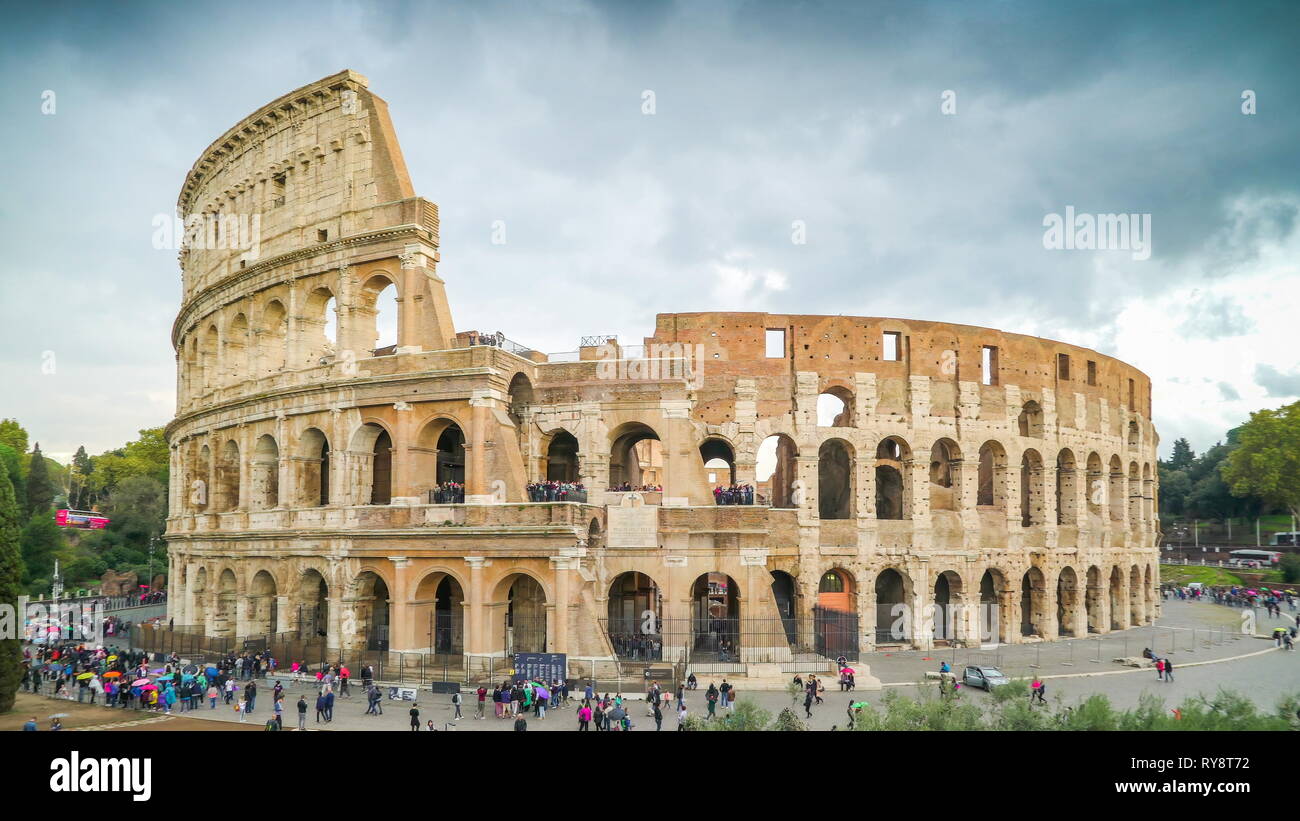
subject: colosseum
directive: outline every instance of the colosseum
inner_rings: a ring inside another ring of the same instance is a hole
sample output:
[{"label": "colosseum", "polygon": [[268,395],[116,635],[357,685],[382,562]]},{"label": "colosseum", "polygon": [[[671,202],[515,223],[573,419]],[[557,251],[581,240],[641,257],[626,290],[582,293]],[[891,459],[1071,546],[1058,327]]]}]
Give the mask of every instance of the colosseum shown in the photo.
[{"label": "colosseum", "polygon": [[[441,277],[438,206],[415,195],[385,104],[355,72],[344,71],[286,94],[238,122],[204,151],[184,180],[177,208],[191,230],[181,253],[184,299],[172,331],[177,357],[177,417],[170,423],[169,616],[176,628],[231,638],[297,634],[349,658],[429,653],[481,671],[515,652],[565,653],[575,675],[587,665],[663,661],[757,676],[804,662],[888,648],[1011,643],[1102,633],[1150,623],[1159,612],[1155,452],[1149,379],[1133,367],[1083,347],[978,327],[892,318],[717,312],[660,314],[640,346],[575,328],[575,351],[544,354],[497,333],[456,329]],[[381,346],[386,311],[395,312],[395,339]]]}]

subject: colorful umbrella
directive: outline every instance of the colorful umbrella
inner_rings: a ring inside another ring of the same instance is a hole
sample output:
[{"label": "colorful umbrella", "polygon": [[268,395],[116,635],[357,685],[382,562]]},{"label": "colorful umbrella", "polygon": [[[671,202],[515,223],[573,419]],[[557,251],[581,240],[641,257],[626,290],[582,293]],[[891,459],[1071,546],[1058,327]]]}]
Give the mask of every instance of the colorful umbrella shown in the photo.
[{"label": "colorful umbrella", "polygon": [[104,678],[115,678],[119,677],[123,674],[118,671],[112,671],[104,673]]},{"label": "colorful umbrella", "polygon": [[189,682],[194,680],[195,676],[190,674],[186,674],[182,676],[182,682]]},{"label": "colorful umbrella", "polygon": [[131,686],[134,687],[140,687],[151,684],[150,680],[146,678],[142,678],[133,682]]},{"label": "colorful umbrella", "polygon": [[117,659],[119,657],[116,655],[110,655],[105,659],[108,661],[113,661]]},{"label": "colorful umbrella", "polygon": [[846,674],[851,675],[855,674],[855,670],[853,668],[845,667],[840,670],[841,674]]},{"label": "colorful umbrella", "polygon": [[218,671],[216,667],[212,666],[205,667],[205,673],[209,676],[213,676],[217,675]]},{"label": "colorful umbrella", "polygon": [[83,680],[93,678],[95,674],[92,672],[87,672],[79,675],[77,677],[78,680]]},{"label": "colorful umbrella", "polygon": [[551,695],[549,690],[539,685],[534,687],[534,692],[537,697],[544,700],[550,699]]},{"label": "colorful umbrella", "polygon": [[152,671],[153,676],[154,675],[161,675],[167,672],[166,671],[165,669],[159,669]]},{"label": "colorful umbrella", "polygon": [[192,674],[197,673],[198,669],[196,665],[191,664],[185,666],[182,671],[183,673]]},{"label": "colorful umbrella", "polygon": [[141,691],[149,691],[154,690],[155,692],[158,688],[156,685],[151,683],[152,684],[147,684],[141,687]]}]

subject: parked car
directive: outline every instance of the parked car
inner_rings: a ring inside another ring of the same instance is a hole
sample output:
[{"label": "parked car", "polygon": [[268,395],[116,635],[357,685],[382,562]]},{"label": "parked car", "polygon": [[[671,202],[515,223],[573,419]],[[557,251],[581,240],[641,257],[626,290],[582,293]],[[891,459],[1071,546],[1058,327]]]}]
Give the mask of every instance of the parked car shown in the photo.
[{"label": "parked car", "polygon": [[966,687],[977,687],[989,691],[994,686],[1000,686],[1009,683],[1009,678],[995,667],[987,666],[966,666],[963,678]]}]

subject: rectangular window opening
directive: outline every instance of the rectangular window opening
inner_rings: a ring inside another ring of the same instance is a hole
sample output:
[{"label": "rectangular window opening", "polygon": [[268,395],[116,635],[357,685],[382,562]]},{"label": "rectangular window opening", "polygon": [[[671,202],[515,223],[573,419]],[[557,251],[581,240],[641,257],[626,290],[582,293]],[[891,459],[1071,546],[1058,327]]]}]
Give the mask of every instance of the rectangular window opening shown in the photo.
[{"label": "rectangular window opening", "polygon": [[997,347],[991,346],[983,346],[982,350],[981,365],[981,382],[985,385],[998,385],[998,351]]},{"label": "rectangular window opening", "polygon": [[1087,363],[1087,384],[1090,386],[1096,386],[1096,362],[1089,360]]},{"label": "rectangular window opening", "polygon": [[1058,379],[1062,381],[1070,381],[1070,357],[1066,354],[1058,354],[1057,360],[1058,366]]},{"label": "rectangular window opening", "polygon": [[883,360],[888,361],[901,361],[901,333],[897,332],[884,332],[882,337],[883,351]]},{"label": "rectangular window opening", "polygon": [[785,358],[786,354],[785,333],[785,329],[767,329],[765,336],[765,349],[767,358]]},{"label": "rectangular window opening", "polygon": [[328,229],[317,229],[317,238],[318,242],[324,242],[328,240]]}]

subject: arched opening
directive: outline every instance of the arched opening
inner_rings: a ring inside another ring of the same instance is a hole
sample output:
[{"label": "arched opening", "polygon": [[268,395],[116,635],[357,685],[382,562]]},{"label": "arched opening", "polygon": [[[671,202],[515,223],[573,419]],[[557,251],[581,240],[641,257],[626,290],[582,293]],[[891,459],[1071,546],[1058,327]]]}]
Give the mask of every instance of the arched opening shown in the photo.
[{"label": "arched opening", "polygon": [[740,611],[739,588],[731,577],[723,573],[711,572],[698,576],[692,587],[692,662],[732,662],[739,661],[740,645]]},{"label": "arched opening", "polygon": [[222,382],[218,361],[218,352],[220,348],[219,334],[215,324],[210,324],[203,335],[200,350],[200,360],[202,365],[205,394],[221,386]]},{"label": "arched opening", "polygon": [[277,586],[273,577],[267,570],[260,570],[255,574],[250,585],[248,599],[248,635],[269,635],[277,632],[278,618]]},{"label": "arched opening", "polygon": [[204,445],[200,448],[191,473],[191,479],[189,483],[187,500],[190,504],[191,509],[197,512],[202,512],[209,509],[209,489],[207,485],[211,472],[211,453],[208,445]]},{"label": "arched opening", "polygon": [[507,579],[509,585],[505,618],[505,638],[507,654],[547,652],[547,604],[545,592],[540,583],[532,577],[524,574],[517,574]]},{"label": "arched opening", "polygon": [[1020,489],[1021,493],[1020,507],[1022,527],[1045,525],[1044,482],[1044,467],[1041,455],[1035,449],[1027,449],[1022,456]]},{"label": "arched opening", "polygon": [[1107,482],[1100,456],[1095,452],[1090,452],[1087,461],[1087,475],[1086,498],[1087,512],[1090,519],[1096,518],[1099,522],[1105,515],[1105,510]]},{"label": "arched opening", "polygon": [[303,367],[312,367],[323,364],[321,360],[336,353],[337,319],[336,301],[332,292],[329,288],[322,286],[313,290],[308,294],[298,326],[302,343]]},{"label": "arched opening", "polygon": [[232,319],[227,328],[224,338],[224,359],[227,373],[236,380],[240,380],[248,378],[247,350],[249,330],[248,320],[245,314],[239,313]]},{"label": "arched opening", "polygon": [[526,374],[519,372],[513,377],[508,388],[508,415],[517,430],[522,430],[528,410],[534,403],[534,393],[532,383]]},{"label": "arched opening", "polygon": [[286,362],[288,315],[284,305],[276,298],[267,303],[262,313],[261,326],[257,332],[257,346],[258,376],[266,376],[279,372],[285,368]]},{"label": "arched opening", "polygon": [[849,660],[856,660],[859,648],[856,586],[851,574],[839,568],[835,568],[823,574],[819,582],[817,603],[814,609],[814,634],[817,653],[827,658],[836,659],[842,656]]},{"label": "arched opening", "polygon": [[298,503],[301,507],[324,506],[330,504],[330,450],[328,441],[323,432],[316,428],[308,428],[301,437],[300,455],[297,461],[299,474],[298,489],[299,496]]},{"label": "arched opening", "polygon": [[279,507],[279,457],[278,446],[274,438],[267,433],[258,438],[254,450],[250,474],[251,490],[250,497],[253,510],[264,510]]},{"label": "arched opening", "polygon": [[1046,597],[1045,578],[1041,570],[1036,567],[1032,567],[1022,576],[1021,595],[1021,636],[1037,636],[1048,638],[1047,632],[1044,628],[1046,621]]},{"label": "arched opening", "polygon": [[218,579],[218,584],[215,615],[212,635],[219,637],[235,637],[237,627],[237,602],[238,598],[236,577],[233,571],[228,568],[223,570]]},{"label": "arched opening", "polygon": [[207,569],[200,566],[193,574],[189,592],[190,596],[189,623],[201,632],[207,632],[206,626],[208,611]]},{"label": "arched opening", "polygon": [[609,490],[634,490],[659,487],[662,481],[663,459],[659,436],[653,429],[644,424],[634,422],[619,426],[611,435],[609,471]]},{"label": "arched opening", "polygon": [[620,658],[638,661],[658,661],[663,659],[662,595],[656,582],[646,574],[630,571],[619,575],[611,582],[607,608],[608,634],[616,654]]},{"label": "arched opening", "polygon": [[950,642],[958,638],[964,632],[959,601],[962,591],[962,583],[960,575],[950,570],[939,573],[934,584],[933,615],[934,628],[933,637],[938,642]]},{"label": "arched opening", "polygon": [[772,507],[786,509],[796,507],[794,500],[794,486],[796,481],[798,449],[791,438],[784,434],[775,434],[765,438],[759,447],[756,456],[756,479],[760,498],[766,498]]},{"label": "arched opening", "polygon": [[899,520],[911,518],[910,501],[907,491],[911,456],[910,448],[905,441],[897,437],[888,437],[879,443],[876,452],[875,479],[876,518],[884,520]]},{"label": "arched opening", "polygon": [[793,646],[798,642],[797,627],[797,601],[798,589],[794,578],[788,573],[779,570],[771,571],[772,579],[771,586],[777,609],[782,622],[786,637],[787,643]]},{"label": "arched opening", "polygon": [[1109,511],[1110,521],[1119,523],[1124,521],[1125,513],[1126,497],[1124,485],[1125,481],[1122,464],[1118,456],[1112,456],[1109,465],[1109,485],[1108,489]]},{"label": "arched opening", "polygon": [[355,494],[354,504],[385,505],[390,504],[392,491],[392,440],[386,429],[377,423],[367,423],[360,426],[352,436],[349,452],[349,463]]},{"label": "arched opening", "polygon": [[227,440],[222,447],[220,456],[216,464],[214,487],[214,509],[219,512],[233,511],[238,507],[240,500],[240,464],[238,444],[233,440]]},{"label": "arched opening", "polygon": [[599,519],[593,518],[590,523],[588,529],[588,542],[587,540],[588,549],[599,549],[604,547],[604,539]]},{"label": "arched opening", "polygon": [[1001,641],[1013,622],[1009,615],[1008,587],[1006,578],[999,570],[989,568],[982,576],[980,583],[980,641],[984,643]]},{"label": "arched opening", "polygon": [[1127,445],[1129,449],[1138,449],[1140,441],[1140,429],[1137,422],[1135,420],[1128,422],[1127,435]]},{"label": "arched opening", "polygon": [[308,569],[301,576],[296,598],[296,622],[302,638],[309,641],[321,641],[327,637],[329,628],[329,590],[326,581],[320,572],[314,569]]},{"label": "arched opening", "polygon": [[1123,617],[1125,605],[1123,594],[1123,574],[1119,567],[1115,565],[1112,569],[1110,576],[1110,626],[1112,630],[1123,629],[1124,625]]},{"label": "arched opening", "polygon": [[1038,402],[1031,400],[1024,404],[1018,418],[1018,427],[1021,437],[1043,438],[1043,412]]},{"label": "arched opening", "polygon": [[1108,626],[1104,621],[1103,600],[1105,593],[1101,571],[1096,565],[1089,567],[1086,578],[1087,586],[1085,601],[1085,610],[1087,630],[1090,633],[1100,633],[1105,632]]},{"label": "arched opening", "polygon": [[987,441],[980,447],[979,456],[977,505],[1006,510],[1007,477],[1007,454],[1001,444],[995,441]]},{"label": "arched opening", "polygon": [[854,515],[854,461],[852,449],[848,443],[840,439],[829,439],[820,446],[818,454],[818,507],[819,517],[824,520],[851,519]]},{"label": "arched opening", "polygon": [[930,485],[930,510],[959,511],[958,497],[961,491],[956,482],[961,459],[960,451],[954,441],[947,439],[940,439],[932,446],[929,471]]},{"label": "arched opening", "polygon": [[547,447],[546,468],[546,481],[566,483],[577,483],[579,479],[579,442],[569,431],[560,430],[553,435]]},{"label": "arched opening", "polygon": [[891,568],[883,571],[878,575],[874,585],[876,614],[875,640],[877,645],[907,643],[912,640],[912,626],[910,622],[910,611],[907,603],[908,583],[904,576],[897,570]]},{"label": "arched opening", "polygon": [[1062,636],[1080,637],[1086,633],[1086,626],[1082,619],[1083,614],[1081,607],[1083,603],[1078,586],[1077,576],[1072,567],[1064,567],[1059,573],[1057,587],[1057,612],[1058,634]]},{"label": "arched opening", "polygon": [[1128,480],[1128,513],[1127,526],[1132,529],[1140,528],[1143,500],[1142,496],[1140,470],[1137,463],[1133,462],[1129,465]]},{"label": "arched opening", "polygon": [[358,323],[358,343],[368,355],[381,356],[393,354],[397,346],[400,323],[397,286],[384,274],[375,274],[360,288],[358,304],[352,312]]},{"label": "arched opening", "polygon": [[187,400],[192,401],[202,393],[204,384],[204,378],[199,349],[199,336],[197,331],[187,336],[181,346],[184,353],[183,387]]},{"label": "arched opening", "polygon": [[853,427],[853,395],[847,389],[837,386],[832,386],[817,397],[817,426],[822,427]]},{"label": "arched opening", "polygon": [[1063,526],[1073,526],[1077,523],[1078,505],[1078,479],[1074,454],[1069,448],[1060,450],[1057,456],[1055,496],[1057,515],[1057,524]]},{"label": "arched opening", "polygon": [[431,572],[422,579],[416,589],[414,598],[408,608],[414,635],[424,637],[425,645],[435,655],[458,656],[464,652],[464,625],[465,597],[462,586],[454,576],[443,572]]},{"label": "arched opening", "polygon": [[365,571],[358,576],[355,582],[355,599],[353,603],[356,629],[356,635],[365,650],[371,651],[386,652],[389,648],[390,613],[389,589],[383,578],[373,571]]},{"label": "arched opening", "polygon": [[734,450],[730,444],[724,440],[716,438],[708,438],[700,445],[699,450],[704,466],[709,485],[716,488],[721,485],[736,485],[736,478],[735,459]]}]

